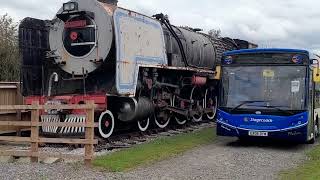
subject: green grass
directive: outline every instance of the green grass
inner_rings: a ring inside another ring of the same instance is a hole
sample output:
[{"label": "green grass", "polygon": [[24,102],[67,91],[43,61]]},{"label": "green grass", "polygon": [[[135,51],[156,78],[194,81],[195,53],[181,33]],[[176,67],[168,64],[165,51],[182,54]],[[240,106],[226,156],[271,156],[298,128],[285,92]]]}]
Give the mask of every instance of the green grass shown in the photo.
[{"label": "green grass", "polygon": [[286,171],[281,172],[280,175],[280,179],[283,180],[315,180],[320,179],[320,146],[316,146],[316,147],[311,150],[312,151],[307,152],[308,160],[296,168]]},{"label": "green grass", "polygon": [[211,143],[215,140],[215,135],[214,128],[208,128],[200,131],[187,134],[183,134],[171,137],[165,137],[157,139],[149,143],[134,146],[134,147],[116,152],[109,155],[99,157],[93,161],[93,165],[102,169],[115,172],[121,172],[130,170],[140,166],[148,165],[158,161],[164,160],[170,158],[187,151],[198,146]]}]

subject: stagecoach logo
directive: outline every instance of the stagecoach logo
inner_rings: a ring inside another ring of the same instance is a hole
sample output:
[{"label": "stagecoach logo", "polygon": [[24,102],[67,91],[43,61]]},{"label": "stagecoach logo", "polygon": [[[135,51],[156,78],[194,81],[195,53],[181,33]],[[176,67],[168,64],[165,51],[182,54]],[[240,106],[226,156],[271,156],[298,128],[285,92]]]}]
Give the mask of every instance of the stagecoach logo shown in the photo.
[{"label": "stagecoach logo", "polygon": [[271,119],[264,119],[250,118],[249,120],[250,122],[263,123],[271,123],[274,121]]},{"label": "stagecoach logo", "polygon": [[224,60],[224,63],[229,65],[233,63],[233,57],[231,56],[226,56]]},{"label": "stagecoach logo", "polygon": [[295,55],[294,57],[293,55],[292,61],[293,63],[300,64],[303,62],[303,57],[300,55]]}]

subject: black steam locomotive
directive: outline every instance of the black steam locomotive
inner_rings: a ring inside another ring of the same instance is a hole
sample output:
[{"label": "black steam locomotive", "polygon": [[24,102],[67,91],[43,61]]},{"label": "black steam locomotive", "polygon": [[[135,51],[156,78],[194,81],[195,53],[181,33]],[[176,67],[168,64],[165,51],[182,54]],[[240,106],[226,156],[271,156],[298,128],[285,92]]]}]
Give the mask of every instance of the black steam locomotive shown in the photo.
[{"label": "black steam locomotive", "polygon": [[[242,48],[249,48],[249,42],[227,38],[215,38],[201,32],[197,29],[172,26],[167,17],[161,14],[150,17],[118,7],[114,4],[95,0],[73,0],[64,4],[53,20],[47,21],[29,18],[24,19],[19,28],[19,37],[22,56],[22,72],[23,92],[27,105],[36,100],[43,104],[82,104],[88,100],[93,100],[99,106],[96,110],[96,120],[99,124],[99,134],[106,139],[114,133],[117,124],[135,124],[142,131],[146,131],[151,123],[160,128],[166,128],[171,121],[183,125],[190,120],[198,122],[204,117],[213,120],[216,112],[216,87],[220,74],[219,61],[223,52]],[[43,122],[85,122],[85,114],[80,111],[65,112],[58,110],[51,110],[42,114],[41,118]],[[50,134],[71,135],[78,135],[84,133],[84,128],[50,127],[43,127],[41,132]]]}]

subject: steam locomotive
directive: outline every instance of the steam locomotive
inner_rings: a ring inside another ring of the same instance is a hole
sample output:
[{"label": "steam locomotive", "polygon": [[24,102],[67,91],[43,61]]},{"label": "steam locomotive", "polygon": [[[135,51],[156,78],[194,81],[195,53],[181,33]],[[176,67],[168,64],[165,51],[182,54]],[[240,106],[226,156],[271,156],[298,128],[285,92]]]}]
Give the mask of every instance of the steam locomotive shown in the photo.
[{"label": "steam locomotive", "polygon": [[[38,101],[42,104],[82,104],[89,100],[93,100],[98,106],[95,113],[95,121],[99,124],[98,131],[103,138],[109,138],[121,123],[125,127],[133,124],[141,131],[145,131],[153,124],[160,128],[166,128],[171,121],[181,125],[191,121],[200,122],[202,118],[215,119],[217,98],[216,87],[220,74],[219,61],[224,51],[250,47],[249,42],[227,38],[216,38],[203,33],[198,29],[173,26],[165,15],[160,14],[150,17],[119,7],[115,4],[100,0],[73,0],[64,4],[51,21],[27,18],[22,21],[19,28],[19,42],[22,58],[21,80],[23,85],[22,89],[26,104],[30,104],[34,101]],[[72,111],[50,110],[42,114],[41,119],[44,122],[85,122],[85,113],[78,110]],[[42,133],[49,134],[56,134],[68,136],[83,134],[85,128],[55,127],[42,127]]]}]

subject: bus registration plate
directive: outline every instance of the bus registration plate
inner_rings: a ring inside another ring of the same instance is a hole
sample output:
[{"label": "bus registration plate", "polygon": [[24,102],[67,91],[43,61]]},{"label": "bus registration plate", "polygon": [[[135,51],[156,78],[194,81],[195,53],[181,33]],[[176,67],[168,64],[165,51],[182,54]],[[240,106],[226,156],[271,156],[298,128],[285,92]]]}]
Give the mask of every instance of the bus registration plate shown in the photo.
[{"label": "bus registration plate", "polygon": [[268,137],[268,132],[253,131],[249,131],[249,135],[248,133],[249,136],[262,137]]}]

